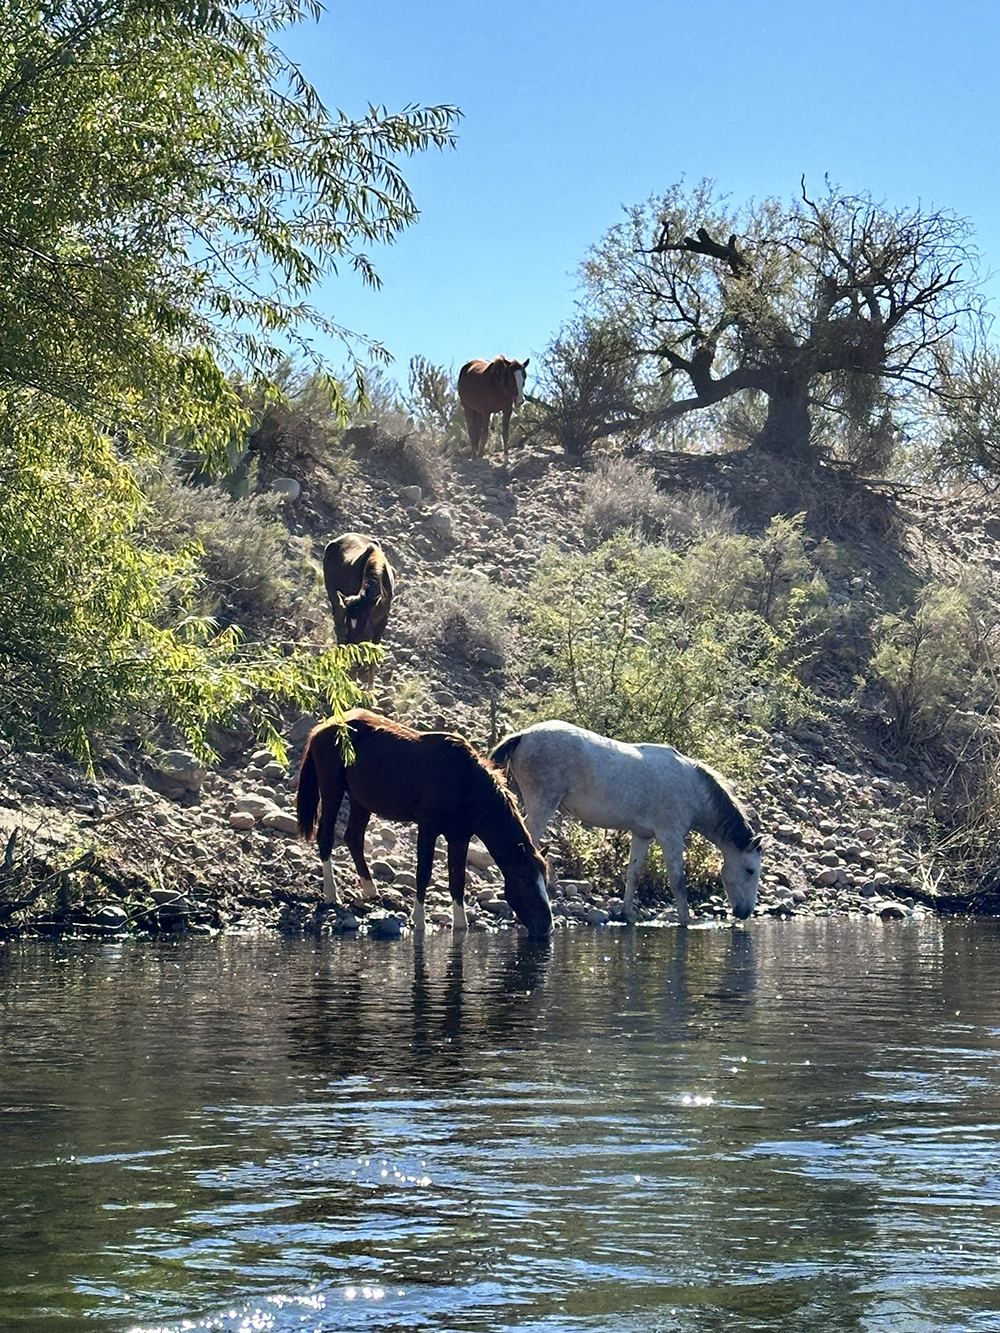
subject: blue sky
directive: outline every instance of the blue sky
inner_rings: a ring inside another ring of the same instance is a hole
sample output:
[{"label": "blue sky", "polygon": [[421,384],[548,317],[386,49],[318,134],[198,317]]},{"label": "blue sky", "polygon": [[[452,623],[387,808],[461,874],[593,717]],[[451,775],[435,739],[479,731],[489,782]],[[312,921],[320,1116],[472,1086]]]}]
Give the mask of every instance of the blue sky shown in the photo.
[{"label": "blue sky", "polygon": [[[332,108],[361,116],[370,101],[397,110],[410,103],[453,103],[463,110],[457,151],[420,155],[404,167],[422,216],[393,246],[373,252],[384,286],[371,293],[347,272],[328,281],[314,300],[331,319],[383,341],[395,357],[394,373],[405,383],[408,360],[418,352],[454,370],[474,356],[539,357],[574,308],[577,267],[588,249],[631,206],[683,179],[711,178],[735,201],[795,193],[802,173],[819,193],[825,173],[849,191],[868,191],[890,204],[948,208],[972,223],[984,271],[1000,270],[1000,7],[988,0],[849,0],[820,6],[797,0],[716,0],[710,5],[646,0],[577,0],[575,4],[518,0],[348,0],[330,4],[319,23],[290,30],[282,43]],[[1000,298],[1000,279],[987,288]]]}]

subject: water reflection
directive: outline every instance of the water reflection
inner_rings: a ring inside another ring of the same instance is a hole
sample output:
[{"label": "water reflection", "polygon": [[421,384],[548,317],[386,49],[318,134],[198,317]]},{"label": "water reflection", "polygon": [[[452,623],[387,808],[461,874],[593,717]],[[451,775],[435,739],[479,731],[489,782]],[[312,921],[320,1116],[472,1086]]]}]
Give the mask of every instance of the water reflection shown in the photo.
[{"label": "water reflection", "polygon": [[1000,1327],[995,1236],[1000,1024],[993,985],[1000,954],[998,925],[814,922],[685,931],[577,932],[541,945],[511,935],[454,941],[448,931],[419,941],[170,941],[145,946],[21,946],[0,957],[0,1327],[13,1333],[82,1326],[175,1330],[206,1319],[218,1328],[530,1330],[860,1330],[869,1333]]},{"label": "water reflection", "polygon": [[473,948],[447,934],[414,939],[407,949],[386,943],[376,953],[360,944],[328,952],[306,986],[289,995],[285,1019],[295,1058],[315,1071],[337,1078],[391,1076],[420,1081],[423,1085],[452,1087],[477,1076],[494,1043],[508,1038],[514,1029],[525,1042],[536,1032],[546,974],[552,960],[552,945],[522,937],[498,947]]}]

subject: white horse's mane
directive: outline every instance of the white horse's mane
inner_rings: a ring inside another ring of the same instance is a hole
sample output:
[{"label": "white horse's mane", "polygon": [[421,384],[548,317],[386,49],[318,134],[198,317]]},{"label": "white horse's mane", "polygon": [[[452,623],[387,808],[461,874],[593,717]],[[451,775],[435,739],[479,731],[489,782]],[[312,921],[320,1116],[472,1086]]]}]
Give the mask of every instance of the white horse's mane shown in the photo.
[{"label": "white horse's mane", "polygon": [[712,808],[717,820],[716,831],[721,840],[732,844],[740,851],[745,851],[751,846],[754,834],[744,811],[719,774],[705,764],[696,761],[695,765],[707,787]]}]

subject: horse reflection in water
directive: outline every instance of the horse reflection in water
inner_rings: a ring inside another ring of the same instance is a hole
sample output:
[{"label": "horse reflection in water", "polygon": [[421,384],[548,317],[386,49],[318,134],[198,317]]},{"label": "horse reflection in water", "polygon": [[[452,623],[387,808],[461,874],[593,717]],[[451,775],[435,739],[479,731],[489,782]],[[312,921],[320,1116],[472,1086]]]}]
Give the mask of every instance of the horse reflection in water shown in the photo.
[{"label": "horse reflection in water", "polygon": [[[531,841],[502,776],[458,735],[441,732],[420,733],[361,708],[345,713],[342,724],[330,719],[313,730],[306,747],[299,773],[297,812],[300,836],[307,841],[316,836],[323,867],[325,900],[334,905],[338,898],[330,860],[338,811],[346,791],[351,807],[344,837],[360,878],[370,885],[371,875],[364,853],[365,831],[371,814],[417,824],[416,903],[413,922],[415,931],[424,930],[424,898],[432,873],[435,846],[439,835],[446,837],[454,930],[467,929],[464,899],[467,852],[472,835],[480,837],[503,875],[506,901],[532,936],[545,938],[552,929],[552,914],[546,890],[545,864]],[[345,730],[354,756],[345,763]]]},{"label": "horse reflection in water", "polygon": [[327,1076],[414,1079],[424,1086],[451,1090],[492,1070],[491,1053],[512,1043],[519,1049],[529,1050],[544,1026],[544,984],[551,959],[550,943],[507,934],[499,939],[478,935],[466,942],[443,935],[414,936],[412,945],[335,936],[323,950],[320,967],[311,967],[307,985],[288,996],[288,1030],[296,1060]]},{"label": "horse reflection in water", "polygon": [[718,773],[664,744],[625,744],[562,721],[541,722],[505,739],[491,752],[492,761],[506,766],[522,794],[527,827],[535,844],[540,845],[546,827],[558,809],[594,827],[630,830],[632,838],[624,901],[625,917],[635,920],[635,886],[653,838],[661,848],[681,925],[689,921],[684,865],[684,844],[692,829],[714,843],[723,853],[722,882],[733,913],[742,920],[754,911],[761,872],[761,840]]},{"label": "horse reflection in water", "polygon": [[[640,988],[646,992],[650,1012],[659,1014],[664,1032],[691,1035],[692,1029],[706,1028],[744,1021],[746,1011],[756,1003],[758,981],[755,938],[752,932],[736,930],[681,930],[668,933],[675,945],[664,960],[665,945],[656,951],[656,971],[647,973]],[[638,951],[646,937],[645,933],[625,932],[627,946],[634,940]],[[642,971],[641,963],[636,959],[636,966]]]}]

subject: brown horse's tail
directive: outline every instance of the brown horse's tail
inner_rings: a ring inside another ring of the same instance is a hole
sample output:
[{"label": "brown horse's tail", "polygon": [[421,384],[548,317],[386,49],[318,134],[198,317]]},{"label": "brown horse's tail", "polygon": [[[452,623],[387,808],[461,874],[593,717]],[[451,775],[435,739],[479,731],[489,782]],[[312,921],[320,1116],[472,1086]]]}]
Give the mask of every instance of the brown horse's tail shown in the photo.
[{"label": "brown horse's tail", "polygon": [[306,842],[312,841],[315,834],[320,795],[318,771],[313,754],[313,747],[316,740],[315,731],[310,737],[303,755],[299,771],[296,799],[296,809],[299,837]]},{"label": "brown horse's tail", "polygon": [[523,733],[515,733],[504,740],[491,751],[489,757],[493,763],[502,768],[507,766],[514,751],[522,738]]}]

